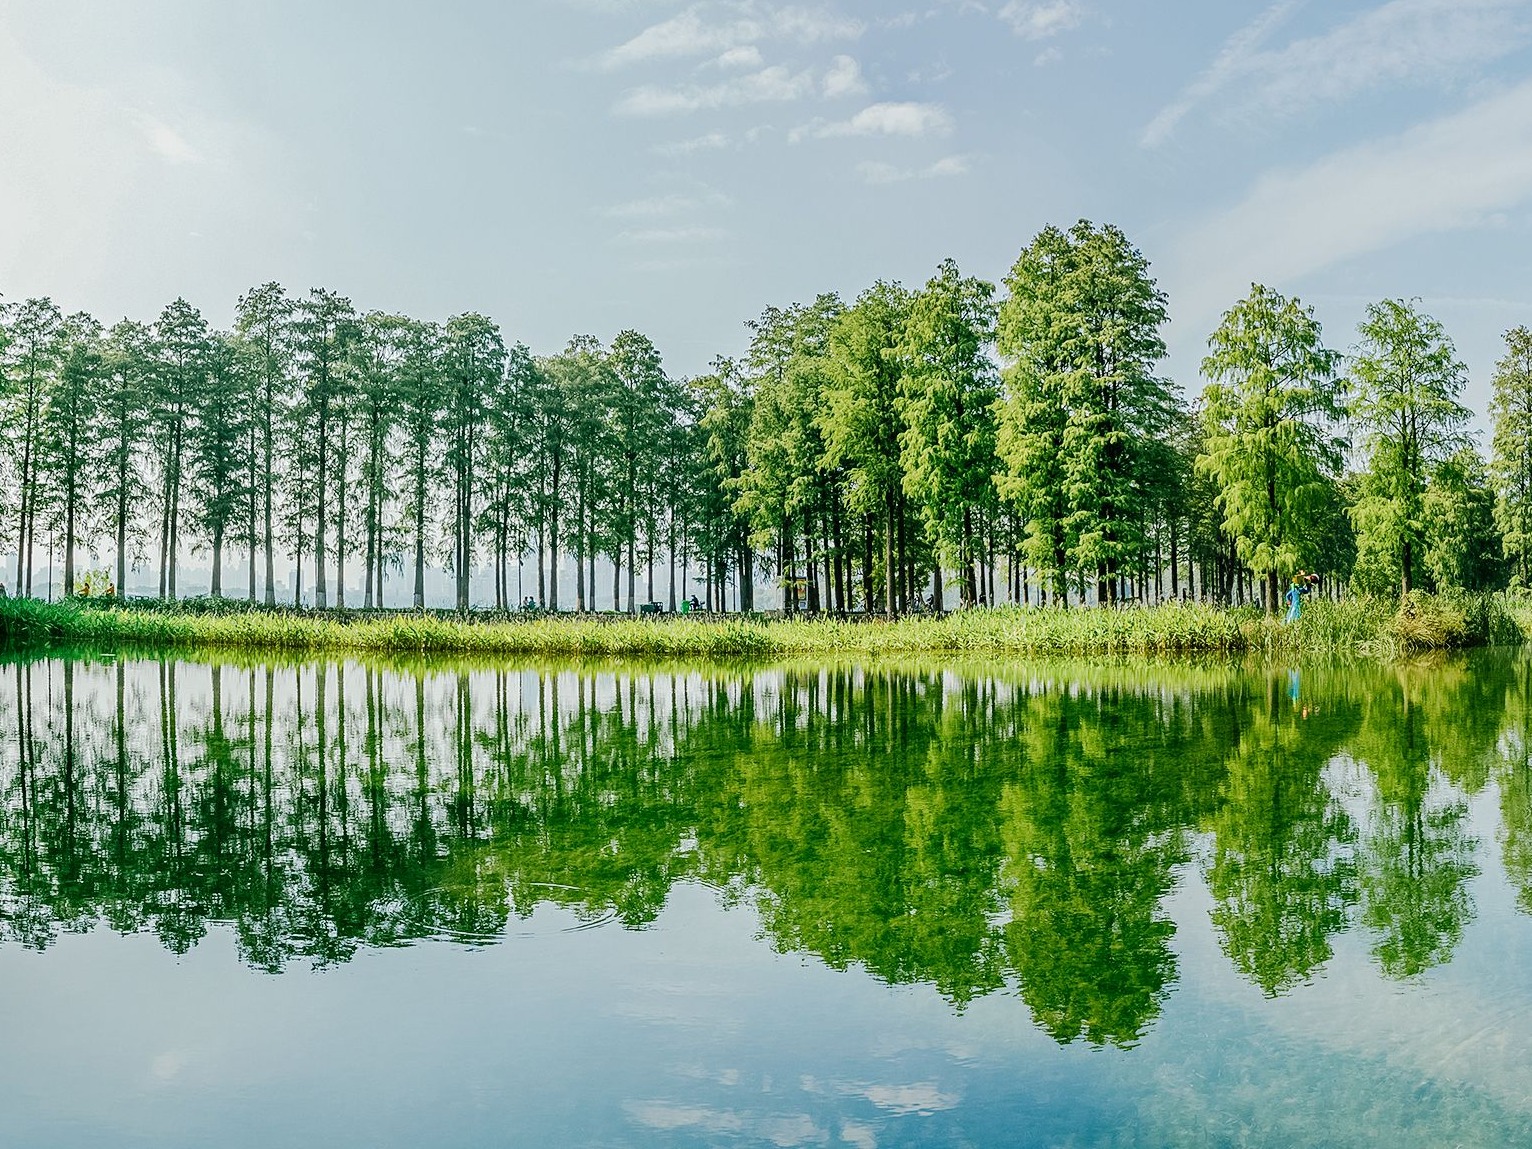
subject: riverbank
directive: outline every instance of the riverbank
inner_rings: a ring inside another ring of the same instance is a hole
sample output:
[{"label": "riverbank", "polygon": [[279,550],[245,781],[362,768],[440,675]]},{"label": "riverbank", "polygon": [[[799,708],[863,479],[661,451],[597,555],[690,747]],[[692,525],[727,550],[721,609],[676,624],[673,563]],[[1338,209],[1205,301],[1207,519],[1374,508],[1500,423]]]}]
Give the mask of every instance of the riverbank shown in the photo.
[{"label": "riverbank", "polygon": [[589,616],[518,617],[514,616],[267,611],[226,604],[214,609],[202,604],[124,606],[78,603],[51,604],[19,599],[0,600],[0,644],[33,649],[68,646],[159,648],[240,648],[302,652],[441,653],[554,656],[767,657],[806,654],[890,655],[929,652],[1034,655],[1142,654],[1147,655],[1358,654],[1387,657],[1430,650],[1527,641],[1532,634],[1532,600],[1500,594],[1444,597],[1416,593],[1404,609],[1384,600],[1312,601],[1299,622],[1288,625],[1248,607],[1229,609],[1192,603],[1117,610],[1002,608],[887,621],[877,620]]}]

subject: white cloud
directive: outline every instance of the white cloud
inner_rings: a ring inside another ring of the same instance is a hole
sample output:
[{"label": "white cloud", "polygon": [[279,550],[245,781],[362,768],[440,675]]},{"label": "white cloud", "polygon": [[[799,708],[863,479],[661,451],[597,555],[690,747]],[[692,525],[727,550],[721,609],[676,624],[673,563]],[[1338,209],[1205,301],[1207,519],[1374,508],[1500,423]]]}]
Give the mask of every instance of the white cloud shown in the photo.
[{"label": "white cloud", "polygon": [[720,150],[731,146],[731,138],[726,133],[714,131],[700,136],[658,145],[653,149],[657,154],[670,157],[678,157],[702,151]]},{"label": "white cloud", "polygon": [[757,0],[733,0],[729,3],[699,3],[668,19],[647,28],[624,43],[599,55],[598,63],[609,70],[658,60],[723,54],[771,40],[784,40],[807,44],[858,38],[865,28],[860,22],[822,11],[790,6],[782,7]]},{"label": "white cloud", "polygon": [[694,7],[660,23],[651,26],[621,45],[607,51],[600,58],[601,64],[609,69],[655,60],[726,52],[734,48],[754,42],[762,37],[764,29],[758,21],[747,18],[712,24],[703,19],[701,7]]},{"label": "white cloud", "polygon": [[834,60],[824,79],[823,92],[826,98],[835,98],[863,94],[868,90],[859,65],[855,58],[845,55],[838,55]]},{"label": "white cloud", "polygon": [[728,238],[728,232],[721,228],[700,226],[681,226],[668,228],[648,228],[621,232],[617,237],[619,242],[634,244],[682,244],[715,242]]},{"label": "white cloud", "polygon": [[146,113],[137,112],[132,115],[134,126],[138,129],[153,152],[169,164],[189,164],[202,162],[202,155],[184,137],[168,125]]},{"label": "white cloud", "polygon": [[1000,18],[1009,24],[1018,36],[1031,40],[1046,39],[1076,27],[1084,17],[1085,10],[1078,0],[1012,0],[999,11]]},{"label": "white cloud", "polygon": [[857,136],[898,136],[917,137],[948,134],[952,129],[952,118],[940,105],[912,102],[885,102],[868,106],[848,120],[828,123],[817,123],[796,129],[788,136],[792,143],[807,137],[826,138]]},{"label": "white cloud", "polygon": [[633,116],[660,116],[770,102],[789,102],[813,95],[818,86],[812,72],[793,72],[782,66],[774,66],[717,84],[676,87],[645,86],[631,90],[620,99],[615,108],[618,113]]},{"label": "white cloud", "polygon": [[661,217],[696,211],[711,207],[725,207],[732,201],[721,193],[711,191],[698,195],[687,195],[676,193],[636,200],[610,207],[602,212],[609,218],[628,219]]},{"label": "white cloud", "polygon": [[1214,315],[1254,280],[1280,285],[1340,262],[1389,247],[1423,234],[1489,225],[1499,213],[1532,200],[1532,80],[1460,112],[1418,126],[1393,138],[1339,151],[1306,168],[1269,174],[1256,183],[1243,201],[1185,236],[1171,265],[1172,293],[1196,317]]},{"label": "white cloud", "polygon": [[764,59],[758,48],[753,45],[747,45],[730,48],[719,56],[715,62],[718,67],[725,68],[753,68],[758,69],[764,67]]},{"label": "white cloud", "polygon": [[1261,47],[1298,4],[1298,0],[1281,0],[1228,40],[1208,69],[1150,121],[1142,134],[1142,144],[1151,147],[1163,143],[1192,109],[1216,96],[1225,111],[1291,114],[1318,103],[1343,99],[1368,90],[1404,83],[1442,83],[1475,76],[1480,67],[1525,45],[1531,33],[1525,0],[1393,0],[1342,23],[1322,35],[1295,40],[1278,49]]},{"label": "white cloud", "polygon": [[881,161],[867,161],[858,165],[858,171],[867,183],[877,185],[967,175],[971,169],[969,157],[958,155],[943,158],[928,166],[913,168],[904,168]]}]

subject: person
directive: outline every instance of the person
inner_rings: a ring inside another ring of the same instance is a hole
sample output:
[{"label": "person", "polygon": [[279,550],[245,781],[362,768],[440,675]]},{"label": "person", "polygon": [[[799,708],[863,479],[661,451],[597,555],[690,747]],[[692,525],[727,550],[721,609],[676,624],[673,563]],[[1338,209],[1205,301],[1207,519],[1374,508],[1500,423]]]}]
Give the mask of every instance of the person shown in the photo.
[{"label": "person", "polygon": [[697,596],[694,593],[689,600],[689,608],[691,613],[699,612],[701,609],[701,604]]},{"label": "person", "polygon": [[1289,623],[1296,622],[1301,616],[1301,605],[1302,597],[1308,586],[1308,580],[1304,572],[1300,571],[1292,577],[1290,586],[1285,597],[1289,607],[1285,620]]}]

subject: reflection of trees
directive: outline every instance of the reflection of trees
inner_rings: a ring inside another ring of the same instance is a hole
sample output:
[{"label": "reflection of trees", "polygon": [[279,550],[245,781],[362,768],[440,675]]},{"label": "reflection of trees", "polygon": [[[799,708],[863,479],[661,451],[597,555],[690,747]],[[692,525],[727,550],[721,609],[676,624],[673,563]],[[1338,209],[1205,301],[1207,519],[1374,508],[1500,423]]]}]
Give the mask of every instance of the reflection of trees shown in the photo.
[{"label": "reflection of trees", "polygon": [[1255,686],[1247,695],[1230,692],[1224,741],[1228,747],[1220,802],[1210,824],[1215,840],[1206,878],[1216,906],[1212,916],[1225,952],[1241,973],[1272,997],[1305,980],[1332,956],[1330,937],[1344,928],[1357,896],[1354,865],[1349,852],[1356,835],[1350,818],[1321,782],[1321,771],[1338,749],[1351,725],[1351,708],[1333,682],[1326,698],[1333,699],[1326,713],[1307,714],[1274,677]]},{"label": "reflection of trees", "polygon": [[1523,911],[1532,913],[1532,664],[1521,662],[1511,670],[1505,691],[1506,731],[1502,744],[1502,775],[1500,783],[1502,858],[1507,875],[1518,893],[1518,904]]},{"label": "reflection of trees", "polygon": [[[638,927],[655,919],[676,881],[695,877],[756,908],[771,944],[900,983],[930,983],[956,1005],[1010,984],[1057,1040],[1131,1044],[1151,1025],[1177,976],[1165,898],[1197,832],[1210,835],[1204,869],[1224,950],[1241,973],[1270,995],[1310,977],[1359,906],[1385,972],[1401,977],[1448,958],[1472,909],[1466,891],[1475,846],[1451,786],[1484,786],[1512,674],[1531,698],[1525,666],[1491,674],[1355,671],[1307,680],[1321,706],[1305,716],[1280,679],[1221,670],[1075,668],[962,674],[938,668],[684,672],[547,672],[343,664],[259,665],[59,661],[6,665],[0,705],[0,936],[36,947],[97,922],[154,933],[180,953],[216,922],[231,922],[243,960],[274,972],[292,961],[343,962],[360,947],[432,938],[491,941],[544,903]],[[1502,785],[1507,865],[1527,889],[1532,819],[1527,768],[1510,762]],[[1346,753],[1372,770],[1379,800],[1358,827],[1326,783],[1326,763]]]},{"label": "reflection of trees", "polygon": [[1352,755],[1372,768],[1380,799],[1362,836],[1359,856],[1363,922],[1376,936],[1374,953],[1385,973],[1395,977],[1411,976],[1449,960],[1474,909],[1466,884],[1477,872],[1474,857],[1478,842],[1466,829],[1467,803],[1432,784],[1432,771],[1446,745],[1459,739],[1448,733],[1454,723],[1431,723],[1432,711],[1422,705],[1419,696],[1430,691],[1430,680],[1408,669],[1393,676],[1380,676],[1364,702],[1360,728],[1352,746]]},{"label": "reflection of trees", "polygon": [[1022,994],[1037,1020],[1056,1040],[1132,1044],[1157,1014],[1177,974],[1170,943],[1175,929],[1160,907],[1172,884],[1172,869],[1182,858],[1181,769],[1193,766],[1184,730],[1163,720],[1156,697],[1114,691],[1078,692],[1065,687],[1032,694],[1019,727],[1022,759],[1014,781],[1006,785],[1001,809],[1012,917],[1005,929],[1005,949],[1019,976]]}]

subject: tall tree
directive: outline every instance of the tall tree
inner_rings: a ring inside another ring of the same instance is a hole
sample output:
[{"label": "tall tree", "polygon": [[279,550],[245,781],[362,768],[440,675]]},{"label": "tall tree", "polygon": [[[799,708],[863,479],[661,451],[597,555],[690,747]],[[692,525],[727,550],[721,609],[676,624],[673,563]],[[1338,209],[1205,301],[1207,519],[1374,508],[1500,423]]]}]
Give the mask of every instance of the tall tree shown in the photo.
[{"label": "tall tree", "polygon": [[1512,577],[1517,587],[1532,587],[1532,331],[1523,325],[1506,332],[1506,353],[1496,366],[1490,409],[1493,431],[1490,471],[1495,493],[1495,519],[1503,539],[1504,554],[1511,566]]},{"label": "tall tree", "polygon": [[1144,531],[1154,503],[1155,443],[1168,433],[1179,406],[1173,387],[1153,372],[1166,351],[1159,331],[1167,319],[1166,298],[1150,275],[1148,262],[1117,227],[1081,221],[1067,232],[1046,228],[1021,254],[1006,281],[1009,293],[999,319],[999,347],[1008,364],[999,443],[1007,468],[997,484],[1025,522],[1027,555],[1063,595],[1066,569],[1096,575],[1098,602],[1115,601],[1121,575],[1145,553]]},{"label": "tall tree", "polygon": [[72,596],[75,590],[77,545],[80,540],[82,512],[89,505],[90,481],[98,458],[97,428],[103,361],[100,324],[87,314],[75,314],[63,321],[60,334],[60,361],[57,380],[47,399],[43,422],[44,469],[58,502],[64,529],[64,596]]},{"label": "tall tree", "polygon": [[830,333],[828,389],[821,424],[828,462],[848,473],[850,506],[861,513],[879,516],[882,536],[883,611],[892,618],[899,604],[898,573],[904,561],[900,530],[905,512],[900,437],[905,428],[900,406],[901,384],[905,369],[900,350],[912,303],[911,294],[897,283],[879,282],[862,294],[837,320]]},{"label": "tall tree", "polygon": [[136,508],[147,491],[140,460],[146,445],[153,400],[154,349],[152,333],[147,326],[125,319],[114,325],[107,334],[104,352],[99,448],[103,483],[98,496],[112,508],[116,561],[115,587],[119,598],[126,596],[130,537],[136,517]]},{"label": "tall tree", "polygon": [[[977,604],[976,512],[990,503],[994,491],[996,378],[989,350],[994,334],[993,284],[962,275],[955,261],[948,259],[913,300],[900,351],[905,370],[901,386],[901,410],[906,426],[901,438],[904,489],[923,509],[929,534],[944,559],[961,573],[960,596],[963,607]],[[941,579],[937,576],[935,606],[941,608]]]},{"label": "tall tree", "polygon": [[[276,486],[275,459],[276,431],[283,405],[288,401],[291,381],[293,307],[280,283],[268,283],[244,293],[237,304],[235,326],[246,361],[245,377],[254,388],[252,427],[257,428],[261,469],[259,482],[265,566],[264,602],[269,607],[275,605],[275,540],[273,497]],[[252,576],[251,594],[255,590]]]},{"label": "tall tree", "polygon": [[438,461],[436,456],[442,407],[442,382],[438,356],[442,337],[440,328],[434,324],[412,320],[404,332],[404,347],[399,376],[399,409],[407,466],[407,488],[406,509],[411,521],[414,558],[413,608],[424,610],[427,526],[434,495],[432,484]]},{"label": "tall tree", "polygon": [[330,483],[336,468],[332,431],[342,398],[349,344],[354,335],[355,313],[350,300],[326,289],[314,288],[296,307],[294,329],[299,368],[303,379],[302,402],[315,435],[315,506],[314,554],[315,576],[314,595],[316,608],[328,607],[327,539],[331,510],[329,503]]},{"label": "tall tree", "polygon": [[1418,301],[1386,300],[1370,305],[1359,329],[1360,343],[1352,364],[1351,417],[1361,434],[1368,461],[1362,494],[1352,511],[1361,551],[1392,567],[1404,596],[1414,587],[1424,533],[1424,496],[1432,469],[1466,444],[1461,430],[1470,414],[1458,401],[1467,372],[1440,323],[1420,310]]},{"label": "tall tree", "polygon": [[236,348],[232,337],[216,332],[207,343],[206,368],[194,400],[194,414],[190,423],[188,471],[195,500],[196,524],[210,544],[212,565],[210,593],[212,598],[222,598],[224,544],[246,498],[245,482],[247,473],[247,421],[246,396],[239,380]]},{"label": "tall tree", "polygon": [[1257,284],[1248,296],[1228,311],[1212,337],[1201,370],[1210,381],[1203,394],[1204,451],[1196,463],[1216,484],[1224,529],[1234,542],[1240,561],[1265,578],[1267,611],[1275,611],[1279,601],[1279,575],[1315,565],[1319,557],[1306,545],[1314,538],[1308,524],[1321,511],[1339,469],[1345,444],[1334,430],[1344,411],[1337,375],[1340,355],[1324,346],[1321,327],[1311,308]]},{"label": "tall tree", "polygon": [[445,419],[446,447],[445,462],[453,487],[453,548],[451,563],[455,577],[457,610],[469,610],[469,582],[473,557],[473,524],[477,489],[480,429],[486,397],[504,384],[506,350],[498,327],[484,316],[470,313],[455,317],[446,324],[442,352],[446,386]]},{"label": "tall tree", "polygon": [[39,503],[44,493],[40,484],[43,420],[48,395],[58,367],[59,338],[63,322],[62,313],[49,298],[25,300],[12,311],[5,342],[9,344],[5,370],[10,380],[10,395],[6,411],[18,478],[16,586],[17,594],[30,596],[32,583],[32,553],[35,543],[35,527]]},{"label": "tall tree", "polygon": [[364,610],[383,605],[386,541],[385,518],[393,477],[398,466],[389,447],[398,422],[399,386],[409,320],[402,317],[373,311],[361,319],[353,346],[357,430],[362,439],[361,480],[364,491],[363,529],[364,539]]},{"label": "tall tree", "polygon": [[204,389],[210,345],[209,327],[200,312],[183,299],[177,299],[163,310],[155,326],[156,372],[156,400],[153,418],[160,477],[159,505],[161,520],[159,555],[160,560],[159,597],[176,599],[187,432],[198,396]]},{"label": "tall tree", "polygon": [[655,443],[654,429],[658,424],[665,379],[659,352],[645,335],[626,329],[614,339],[607,359],[612,381],[612,411],[614,464],[620,482],[613,518],[613,558],[621,566],[625,549],[627,576],[627,611],[631,614],[637,611],[636,592],[637,538],[645,508],[641,503],[640,478],[648,472]]}]

